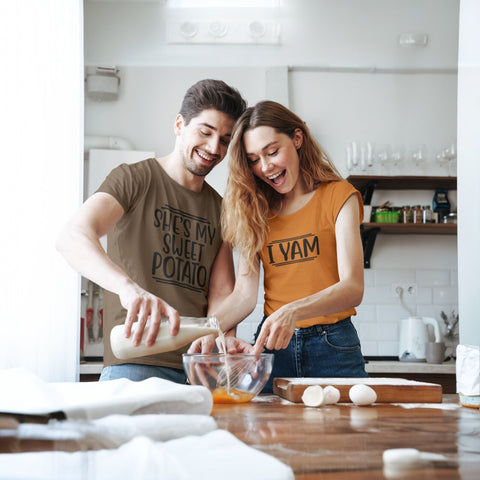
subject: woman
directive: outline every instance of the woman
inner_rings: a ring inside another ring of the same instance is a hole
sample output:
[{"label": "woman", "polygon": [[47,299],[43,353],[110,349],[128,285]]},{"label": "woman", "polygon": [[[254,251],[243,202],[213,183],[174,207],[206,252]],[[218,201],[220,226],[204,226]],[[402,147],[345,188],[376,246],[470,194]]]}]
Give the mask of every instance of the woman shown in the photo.
[{"label": "woman", "polygon": [[[363,214],[361,197],[358,191],[342,178],[313,138],[304,122],[295,114],[280,104],[270,101],[263,101],[245,111],[235,125],[230,153],[228,183],[223,203],[222,222],[224,239],[238,251],[240,257],[235,288],[215,313],[223,330],[229,330],[255,309],[261,261],[264,269],[265,316],[258,328],[254,348],[238,340],[234,344],[230,343],[229,350],[261,352],[264,348],[275,353],[273,372],[264,392],[271,391],[273,377],[366,377],[359,339],[350,318],[363,297],[363,254],[359,228]],[[208,342],[193,344],[191,351],[206,350]]]}]

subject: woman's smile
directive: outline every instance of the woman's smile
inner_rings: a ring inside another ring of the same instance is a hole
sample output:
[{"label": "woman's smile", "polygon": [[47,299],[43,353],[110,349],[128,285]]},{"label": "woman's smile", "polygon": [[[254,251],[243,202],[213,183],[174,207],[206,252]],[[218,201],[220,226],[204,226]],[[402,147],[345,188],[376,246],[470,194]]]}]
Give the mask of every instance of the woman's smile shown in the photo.
[{"label": "woman's smile", "polygon": [[265,126],[261,126],[246,131],[244,137],[244,144],[251,170],[256,176],[271,186],[280,193],[285,194],[289,193],[296,189],[299,178],[299,159],[297,149],[301,145],[302,139],[301,131],[296,131],[293,138],[278,132],[271,127]]},{"label": "woman's smile", "polygon": [[286,172],[286,170],[284,170],[272,176],[269,176],[268,179],[274,184],[278,186],[282,185],[285,180]]}]

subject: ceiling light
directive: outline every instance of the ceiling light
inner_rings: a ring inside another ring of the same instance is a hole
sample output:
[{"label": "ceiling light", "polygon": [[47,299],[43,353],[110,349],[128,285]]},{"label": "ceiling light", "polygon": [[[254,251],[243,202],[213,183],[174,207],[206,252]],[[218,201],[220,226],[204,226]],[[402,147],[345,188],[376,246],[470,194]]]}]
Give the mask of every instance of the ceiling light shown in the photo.
[{"label": "ceiling light", "polygon": [[248,32],[251,37],[257,39],[258,39],[264,36],[266,32],[266,27],[265,23],[261,21],[256,20],[249,23],[247,29],[248,27]]},{"label": "ceiling light", "polygon": [[406,33],[400,35],[399,40],[399,45],[403,47],[420,46],[426,46],[428,42],[428,34],[420,34]]},{"label": "ceiling light", "polygon": [[198,28],[197,24],[189,21],[186,21],[180,24],[180,31],[182,35],[186,38],[193,38],[198,32]]},{"label": "ceiling light", "polygon": [[210,35],[216,38],[220,38],[225,36],[228,31],[228,26],[226,23],[219,21],[213,21],[210,25],[208,31]]},{"label": "ceiling light", "polygon": [[200,0],[167,0],[167,6],[174,8],[215,8],[232,7],[239,8],[243,7],[254,8],[260,8],[279,7],[279,0]]}]

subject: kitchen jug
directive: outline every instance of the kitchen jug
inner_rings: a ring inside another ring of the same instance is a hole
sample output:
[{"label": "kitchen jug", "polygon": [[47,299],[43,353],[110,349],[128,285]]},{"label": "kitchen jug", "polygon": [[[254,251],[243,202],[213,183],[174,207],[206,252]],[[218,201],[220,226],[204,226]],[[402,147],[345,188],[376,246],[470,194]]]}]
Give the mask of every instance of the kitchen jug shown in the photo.
[{"label": "kitchen jug", "polygon": [[[219,334],[219,328],[218,320],[215,316],[209,317],[180,317],[180,328],[177,336],[171,336],[169,330],[169,322],[167,317],[162,316],[160,329],[154,344],[148,347],[145,344],[145,339],[147,335],[147,328],[144,330],[140,345],[134,346],[131,338],[124,337],[124,324],[115,326],[111,331],[110,337],[112,350],[115,356],[120,359],[126,359],[150,355],[175,350],[190,343],[194,340],[208,334]],[[135,330],[137,323],[132,324],[132,332]]]},{"label": "kitchen jug", "polygon": [[431,325],[434,331],[435,341],[440,343],[441,339],[439,326],[437,320],[429,317],[411,317],[401,320],[400,329],[399,352],[399,361],[421,362],[426,360],[425,351],[425,343],[430,341],[428,333],[427,325]]}]

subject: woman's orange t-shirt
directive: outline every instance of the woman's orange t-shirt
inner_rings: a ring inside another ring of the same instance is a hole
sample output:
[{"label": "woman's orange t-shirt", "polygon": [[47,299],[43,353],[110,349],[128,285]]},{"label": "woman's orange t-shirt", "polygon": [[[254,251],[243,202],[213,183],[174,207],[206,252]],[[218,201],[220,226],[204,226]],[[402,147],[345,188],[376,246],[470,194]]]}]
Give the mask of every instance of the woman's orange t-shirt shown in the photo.
[{"label": "woman's orange t-shirt", "polygon": [[[343,205],[351,195],[357,195],[360,208],[360,223],[363,218],[363,205],[360,193],[347,181],[334,181],[320,184],[314,195],[306,205],[293,214],[282,216],[274,216],[270,219],[267,240],[262,249],[260,255],[264,270],[264,285],[265,295],[264,314],[270,315],[287,303],[306,297],[326,288],[339,281],[337,262],[335,228],[335,221]],[[356,310],[352,308],[341,312],[298,321],[295,327],[303,328],[318,324],[331,324],[356,314]]]}]

